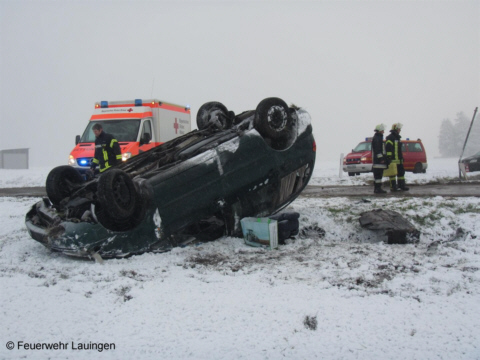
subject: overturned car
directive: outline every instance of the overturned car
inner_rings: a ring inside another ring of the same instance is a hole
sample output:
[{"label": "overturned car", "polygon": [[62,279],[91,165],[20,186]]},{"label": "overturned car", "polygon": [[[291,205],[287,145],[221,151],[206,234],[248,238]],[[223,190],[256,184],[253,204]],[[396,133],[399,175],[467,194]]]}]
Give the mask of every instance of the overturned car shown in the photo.
[{"label": "overturned car", "polygon": [[143,153],[109,170],[97,177],[87,181],[71,166],[60,166],[51,170],[46,181],[47,197],[36,203],[26,215],[26,226],[31,237],[52,250],[73,256],[92,258],[119,258],[151,251],[166,251],[193,241],[209,241],[225,235],[241,236],[240,219],[249,216],[268,216],[278,212],[294,200],[306,186],[312,174],[316,148],[309,115],[304,109],[288,106],[280,98],[267,98],[260,102],[255,110],[246,111],[236,115],[219,102],[208,102],[199,109],[197,116],[197,129]]}]

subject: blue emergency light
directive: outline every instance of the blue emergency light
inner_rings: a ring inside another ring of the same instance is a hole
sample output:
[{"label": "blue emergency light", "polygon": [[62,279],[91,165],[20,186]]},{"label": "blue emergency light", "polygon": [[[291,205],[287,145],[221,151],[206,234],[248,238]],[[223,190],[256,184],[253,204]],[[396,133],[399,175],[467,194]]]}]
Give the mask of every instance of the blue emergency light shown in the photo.
[{"label": "blue emergency light", "polygon": [[87,159],[81,159],[80,161],[79,159],[79,164],[82,166],[87,166],[89,162]]},{"label": "blue emergency light", "polygon": [[108,101],[102,101],[100,102],[101,108],[108,108]]},{"label": "blue emergency light", "polygon": [[142,106],[143,104],[142,100],[140,99],[135,99],[134,104],[135,102],[135,106]]}]

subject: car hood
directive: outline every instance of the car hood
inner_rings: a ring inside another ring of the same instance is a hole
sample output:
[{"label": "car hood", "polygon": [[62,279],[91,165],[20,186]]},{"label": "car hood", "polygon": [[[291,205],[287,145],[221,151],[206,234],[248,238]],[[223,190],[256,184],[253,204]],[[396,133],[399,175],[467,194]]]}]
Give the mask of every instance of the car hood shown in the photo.
[{"label": "car hood", "polygon": [[345,158],[356,158],[366,156],[371,154],[371,151],[364,151],[360,152],[353,152],[346,155]]}]

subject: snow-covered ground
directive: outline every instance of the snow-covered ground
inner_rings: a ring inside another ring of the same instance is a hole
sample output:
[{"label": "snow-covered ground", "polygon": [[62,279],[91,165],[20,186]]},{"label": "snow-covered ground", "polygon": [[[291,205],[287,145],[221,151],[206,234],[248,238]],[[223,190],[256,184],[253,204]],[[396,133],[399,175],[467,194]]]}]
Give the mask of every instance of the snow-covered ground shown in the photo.
[{"label": "snow-covered ground", "polygon": [[[480,359],[480,198],[374,198],[369,202],[346,198],[299,198],[289,207],[301,214],[301,228],[318,226],[326,231],[324,237],[311,231],[272,251],[249,247],[239,238],[226,237],[210,243],[178,249],[163,254],[146,254],[121,260],[109,260],[101,264],[73,259],[51,252],[30,238],[24,226],[24,215],[37,198],[0,198],[0,315],[0,359],[32,358],[109,359],[397,359]],[[359,213],[377,208],[399,211],[421,231],[419,244],[389,245],[381,235],[361,228],[358,223]],[[407,183],[443,182],[458,177],[457,159],[430,159],[427,174],[406,174]],[[344,174],[340,178],[338,163],[318,162],[311,183],[321,185],[351,185],[371,183],[372,174],[350,178]],[[0,170],[0,187],[43,186],[49,169]],[[25,350],[25,345],[42,347],[57,345],[58,349]]]}]

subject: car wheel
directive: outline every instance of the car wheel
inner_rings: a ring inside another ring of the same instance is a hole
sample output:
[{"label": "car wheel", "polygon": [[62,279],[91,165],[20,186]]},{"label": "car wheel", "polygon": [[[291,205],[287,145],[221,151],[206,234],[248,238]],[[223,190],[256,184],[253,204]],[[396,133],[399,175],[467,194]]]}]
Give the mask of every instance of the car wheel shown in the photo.
[{"label": "car wheel", "polygon": [[97,200],[102,214],[100,217],[107,218],[113,221],[113,223],[122,222],[128,220],[134,215],[139,199],[134,183],[127,173],[119,169],[111,169],[99,177],[97,188]]},{"label": "car wheel", "polygon": [[254,127],[262,136],[271,147],[277,150],[282,150],[287,148],[294,142],[296,134],[294,130],[296,122],[296,116],[293,116],[294,110],[289,109],[286,103],[282,99],[271,97],[273,98],[266,98],[260,102],[256,109],[254,121]]},{"label": "car wheel", "polygon": [[142,201],[137,201],[137,204],[135,208],[134,214],[130,217],[126,219],[119,219],[111,216],[111,215],[106,208],[103,208],[99,205],[95,210],[95,215],[99,223],[104,227],[109,230],[117,232],[122,232],[131,230],[141,223],[146,213],[145,206]]},{"label": "car wheel", "polygon": [[78,184],[80,184],[84,182],[82,175],[74,168],[68,165],[64,165],[62,166],[58,166],[51,170],[47,177],[46,182],[46,191],[49,198],[53,205],[58,205],[64,198],[69,197]]},{"label": "car wheel", "polygon": [[416,163],[413,170],[413,173],[422,173],[423,171],[423,167],[421,163]]},{"label": "car wheel", "polygon": [[227,108],[223,104],[219,102],[208,102],[201,106],[197,113],[197,126],[199,130],[203,130],[210,126],[214,126],[216,128],[220,130],[229,129],[232,125],[233,113],[229,112]]},{"label": "car wheel", "polygon": [[356,175],[356,173],[352,172],[348,172],[348,175],[352,177]]}]

